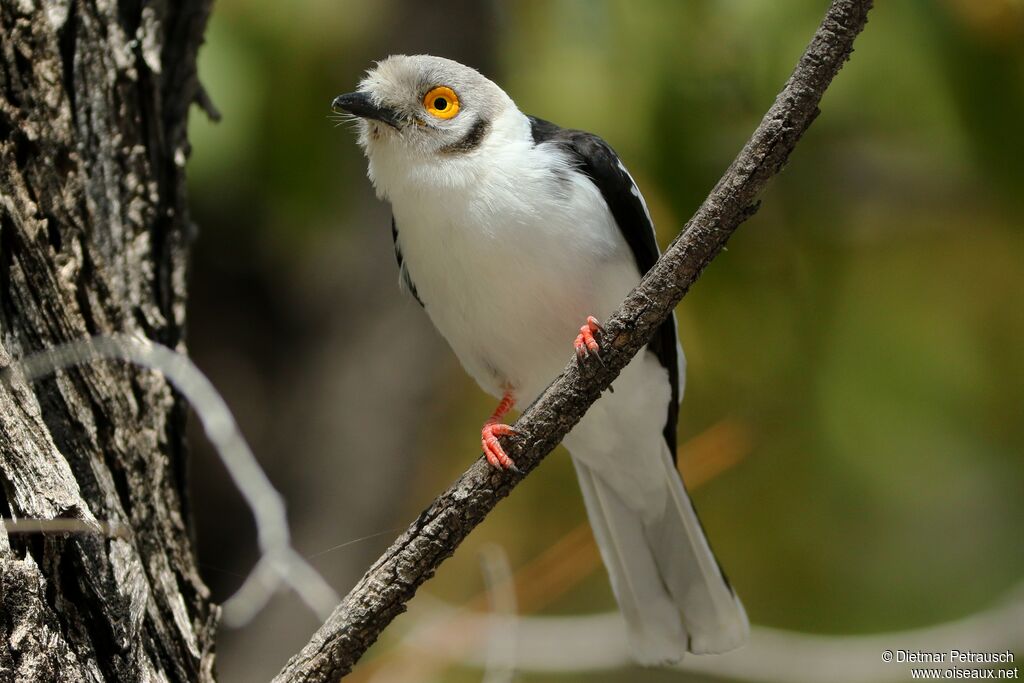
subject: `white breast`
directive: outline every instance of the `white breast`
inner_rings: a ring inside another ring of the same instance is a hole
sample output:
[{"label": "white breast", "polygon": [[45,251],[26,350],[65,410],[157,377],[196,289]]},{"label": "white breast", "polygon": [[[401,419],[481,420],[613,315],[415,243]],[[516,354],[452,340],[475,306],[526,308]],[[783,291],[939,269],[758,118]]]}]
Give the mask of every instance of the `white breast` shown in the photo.
[{"label": "white breast", "polygon": [[[533,399],[559,371],[571,354],[573,339],[587,315],[606,317],[641,277],[629,250],[596,186],[568,166],[555,147],[531,143],[528,120],[517,112],[522,121],[513,121],[502,130],[504,139],[493,140],[475,153],[447,160],[445,169],[389,175],[387,191],[395,215],[403,257],[428,314],[467,370],[485,390],[498,396],[507,387],[518,391],[521,405]],[[389,170],[378,165],[373,171],[378,178]]]}]

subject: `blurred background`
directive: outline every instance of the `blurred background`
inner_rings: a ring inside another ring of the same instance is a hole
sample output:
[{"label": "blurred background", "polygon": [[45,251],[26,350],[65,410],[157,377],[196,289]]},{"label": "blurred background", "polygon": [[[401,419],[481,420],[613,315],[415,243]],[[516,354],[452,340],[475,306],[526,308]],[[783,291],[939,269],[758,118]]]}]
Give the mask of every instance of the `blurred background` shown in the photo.
[{"label": "blurred background", "polygon": [[[1024,3],[1019,0],[879,1],[852,58],[824,99],[821,114],[765,197],[760,213],[742,227],[677,310],[689,367],[680,421],[681,465],[715,549],[755,624],[814,634],[865,634],[927,627],[994,607],[1024,576],[1024,133]],[[479,428],[494,403],[467,378],[420,308],[398,290],[387,207],[374,198],[353,132],[328,121],[330,100],[353,87],[371,62],[392,53],[435,53],[473,65],[504,87],[524,111],[604,136],[628,164],[653,210],[662,247],[671,241],[745,141],[790,73],[826,8],[826,0],[595,1],[217,0],[200,61],[200,77],[224,119],[215,125],[194,109],[189,180],[198,236],[193,253],[188,337],[192,354],[225,395],[262,464],[287,499],[297,547],[341,594],[348,590],[392,539],[479,454]],[[350,679],[356,681],[477,681],[482,672],[402,642],[434,604],[488,610],[481,551],[517,575],[517,611],[531,616],[606,613],[615,603],[591,542],[571,464],[560,449],[486,520],[390,628]],[[201,563],[207,583],[221,600],[236,588],[257,557],[252,519],[196,429],[191,481]],[[224,681],[268,680],[307,640],[319,622],[292,594],[280,594],[248,627],[221,634],[219,668]],[[693,673],[620,669],[556,674],[522,672],[517,681],[721,681]],[[431,626],[443,639],[472,636],[453,619]]]}]

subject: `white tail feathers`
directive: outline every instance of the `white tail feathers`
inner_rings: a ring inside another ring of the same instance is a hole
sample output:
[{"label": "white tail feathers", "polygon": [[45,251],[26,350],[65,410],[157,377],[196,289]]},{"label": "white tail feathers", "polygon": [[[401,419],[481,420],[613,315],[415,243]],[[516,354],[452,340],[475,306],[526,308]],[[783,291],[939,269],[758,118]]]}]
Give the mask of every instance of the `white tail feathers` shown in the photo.
[{"label": "white tail feathers", "polygon": [[698,654],[721,653],[744,645],[749,633],[749,624],[744,609],[725,579],[709,546],[693,507],[672,461],[666,445],[662,457],[666,495],[653,497],[651,503],[663,509],[631,510],[613,487],[585,464],[573,458],[590,521],[616,597],[626,622],[633,657],[641,664],[656,665],[677,662],[687,652]]}]

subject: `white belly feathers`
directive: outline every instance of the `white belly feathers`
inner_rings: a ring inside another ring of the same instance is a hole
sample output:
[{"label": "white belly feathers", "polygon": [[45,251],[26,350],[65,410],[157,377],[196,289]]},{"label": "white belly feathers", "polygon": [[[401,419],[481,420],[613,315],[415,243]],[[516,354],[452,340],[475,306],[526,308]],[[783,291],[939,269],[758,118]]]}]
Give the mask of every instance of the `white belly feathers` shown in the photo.
[{"label": "white belly feathers", "polygon": [[[499,396],[506,387],[518,391],[521,402],[532,400],[561,369],[572,353],[572,341],[588,314],[605,318],[639,280],[640,274],[597,188],[579,173],[568,171],[554,183],[540,171],[521,166],[504,169],[500,167],[468,185],[427,196],[390,193],[403,257],[428,314],[467,370],[487,392]],[[552,154],[542,146],[533,150],[538,156]]]}]

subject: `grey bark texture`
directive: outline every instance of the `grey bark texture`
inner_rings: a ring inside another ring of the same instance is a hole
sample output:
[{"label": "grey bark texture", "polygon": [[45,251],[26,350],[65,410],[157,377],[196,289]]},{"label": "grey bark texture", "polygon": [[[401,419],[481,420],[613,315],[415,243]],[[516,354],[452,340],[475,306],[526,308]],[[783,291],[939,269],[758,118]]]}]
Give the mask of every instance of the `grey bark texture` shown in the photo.
[{"label": "grey bark texture", "polygon": [[575,358],[514,425],[519,435],[502,441],[523,474],[497,471],[480,458],[424,511],[366,573],[307,644],[275,678],[276,683],[335,681],[348,673],[372,643],[445,559],[451,556],[463,539],[563,438],[673,310],[710,261],[720,252],[735,229],[757,210],[757,196],[785,164],[791,151],[818,113],[820,98],[852,52],[854,39],[864,27],[873,0],[834,0],[789,80],[741,152],[672,245],[607,322],[602,351],[603,365],[576,366]]},{"label": "grey bark texture", "polygon": [[[209,11],[210,1],[0,0],[0,369],[32,351],[97,334],[131,334],[183,349],[186,255],[191,230],[185,196],[186,121],[189,104],[202,97],[194,66]],[[0,516],[15,519],[70,520],[71,529],[92,526],[97,532],[54,531],[52,523],[36,533],[0,531],[0,681],[192,681],[213,679],[213,646],[218,614],[198,573],[189,531],[185,489],[184,405],[160,375],[104,361],[27,384],[14,367],[0,387]]]}]

